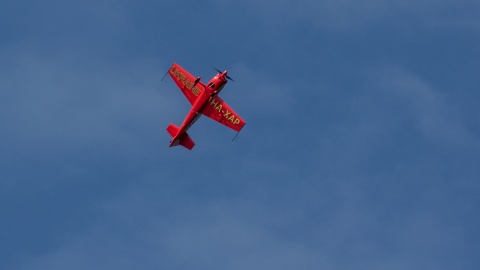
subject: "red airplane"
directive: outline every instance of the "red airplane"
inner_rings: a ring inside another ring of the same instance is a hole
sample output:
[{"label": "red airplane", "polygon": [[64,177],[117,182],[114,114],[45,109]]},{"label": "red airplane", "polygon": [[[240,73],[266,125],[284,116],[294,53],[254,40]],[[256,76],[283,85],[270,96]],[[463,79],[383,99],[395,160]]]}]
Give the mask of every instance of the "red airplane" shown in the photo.
[{"label": "red airplane", "polygon": [[199,77],[195,77],[189,73],[178,64],[173,63],[168,73],[172,78],[191,104],[192,106],[180,127],[171,123],[167,128],[168,133],[173,137],[170,143],[170,147],[180,145],[190,150],[196,145],[191,137],[187,134],[187,130],[195,123],[202,114],[238,132],[242,129],[245,124],[244,120],[227,105],[218,95],[225,85],[228,79],[234,81],[227,75],[227,71],[222,72],[216,68],[218,74],[213,77],[206,85],[201,82]]}]

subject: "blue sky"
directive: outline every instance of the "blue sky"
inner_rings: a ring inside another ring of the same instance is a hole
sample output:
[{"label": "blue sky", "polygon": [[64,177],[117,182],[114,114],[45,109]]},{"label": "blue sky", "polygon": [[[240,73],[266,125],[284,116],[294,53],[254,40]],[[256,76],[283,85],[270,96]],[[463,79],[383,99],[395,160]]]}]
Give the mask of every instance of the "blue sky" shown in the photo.
[{"label": "blue sky", "polygon": [[[397,269],[478,269],[480,265],[480,127],[479,123],[480,7],[479,1],[392,1],[388,0],[346,1],[133,1],[0,1],[0,206],[0,269]],[[212,67],[229,70],[236,83],[228,83],[221,96],[248,122],[236,142],[230,142],[235,133],[207,118],[201,118],[188,132],[197,144],[192,152],[182,148],[167,148],[170,138],[165,129],[170,122],[180,124],[190,105],[171,80],[159,81],[174,61],[205,81],[216,74]]]}]

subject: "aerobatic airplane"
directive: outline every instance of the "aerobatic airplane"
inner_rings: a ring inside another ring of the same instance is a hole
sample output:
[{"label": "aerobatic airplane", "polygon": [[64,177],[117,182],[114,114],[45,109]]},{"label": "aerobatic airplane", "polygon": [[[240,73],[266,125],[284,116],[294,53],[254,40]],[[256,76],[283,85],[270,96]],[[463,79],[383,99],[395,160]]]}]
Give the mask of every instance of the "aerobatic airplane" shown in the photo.
[{"label": "aerobatic airplane", "polygon": [[179,65],[174,62],[168,73],[186,97],[192,106],[180,127],[171,123],[167,128],[168,133],[172,136],[170,147],[180,145],[190,150],[194,147],[195,144],[191,137],[187,134],[187,130],[195,123],[202,114],[238,132],[244,127],[245,121],[224,102],[218,95],[229,79],[233,81],[227,74],[227,70],[222,72],[216,68],[217,73],[206,85],[200,81],[200,77],[195,77],[189,73]]}]

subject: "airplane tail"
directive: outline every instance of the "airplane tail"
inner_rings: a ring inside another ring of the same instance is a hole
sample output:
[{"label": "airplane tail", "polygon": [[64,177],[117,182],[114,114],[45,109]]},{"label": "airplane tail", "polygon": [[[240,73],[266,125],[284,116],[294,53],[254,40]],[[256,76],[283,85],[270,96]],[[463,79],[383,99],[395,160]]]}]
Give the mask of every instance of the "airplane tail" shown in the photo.
[{"label": "airplane tail", "polygon": [[182,134],[179,138],[174,138],[177,136],[180,129],[179,127],[171,123],[167,128],[168,133],[172,136],[172,140],[170,144],[170,147],[176,146],[180,145],[190,150],[195,146],[195,144],[191,137],[186,133]]}]

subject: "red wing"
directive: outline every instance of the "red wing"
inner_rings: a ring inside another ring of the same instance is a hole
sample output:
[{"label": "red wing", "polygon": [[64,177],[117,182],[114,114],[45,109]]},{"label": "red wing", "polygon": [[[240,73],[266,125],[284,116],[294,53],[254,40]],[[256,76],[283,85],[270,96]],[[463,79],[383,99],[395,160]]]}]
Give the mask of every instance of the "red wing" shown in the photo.
[{"label": "red wing", "polygon": [[205,87],[200,81],[196,81],[198,79],[189,73],[179,65],[174,62],[168,72],[177,85],[184,94],[190,103],[193,104],[202,91],[204,91]]},{"label": "red wing", "polygon": [[232,110],[228,104],[223,101],[220,97],[216,96],[216,97],[209,101],[207,105],[202,109],[201,113],[218,122],[236,131],[240,131],[243,127],[245,125],[245,121],[236,113]]}]

